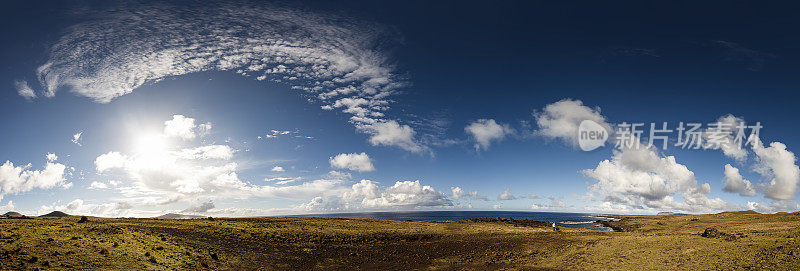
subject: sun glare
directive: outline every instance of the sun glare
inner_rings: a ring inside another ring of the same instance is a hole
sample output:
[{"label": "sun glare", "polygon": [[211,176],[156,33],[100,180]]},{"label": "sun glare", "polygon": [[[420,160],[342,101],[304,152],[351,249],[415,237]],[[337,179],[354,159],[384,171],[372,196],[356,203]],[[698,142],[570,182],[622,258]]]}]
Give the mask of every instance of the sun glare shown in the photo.
[{"label": "sun glare", "polygon": [[167,145],[163,135],[156,133],[148,133],[136,137],[134,144],[134,148],[135,152],[139,155],[148,156],[155,156],[163,154],[167,151]]}]

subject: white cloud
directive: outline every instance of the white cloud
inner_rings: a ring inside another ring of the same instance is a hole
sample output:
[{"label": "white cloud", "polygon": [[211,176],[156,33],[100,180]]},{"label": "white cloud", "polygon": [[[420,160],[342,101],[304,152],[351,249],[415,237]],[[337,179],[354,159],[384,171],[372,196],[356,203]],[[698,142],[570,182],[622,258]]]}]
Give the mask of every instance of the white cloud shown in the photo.
[{"label": "white cloud", "polygon": [[82,145],[80,142],[80,140],[82,136],[83,131],[79,131],[78,133],[74,134],[72,139],[71,141],[75,144],[79,146],[83,146]]},{"label": "white cloud", "polygon": [[455,200],[458,200],[466,195],[466,193],[462,188],[458,187],[451,187],[452,194],[451,198]]},{"label": "white cloud", "polygon": [[301,204],[295,208],[306,212],[337,211],[346,210],[350,208],[349,204],[345,202],[339,197],[330,197],[326,198],[320,196],[313,198],[310,202]]},{"label": "white cloud", "polygon": [[751,182],[743,178],[741,174],[739,173],[739,169],[730,165],[731,164],[726,164],[724,168],[724,174],[723,191],[733,193],[737,193],[743,196],[753,196],[757,193]]},{"label": "white cloud", "polygon": [[533,203],[532,202],[531,209],[540,210],[546,210],[563,209],[567,207],[566,203],[562,200],[558,198],[551,196],[549,198],[548,196],[549,203],[545,204],[541,204]]},{"label": "white cloud", "polygon": [[[173,150],[175,146],[166,146],[158,148],[149,148],[126,154],[112,151],[99,156],[94,160],[98,174],[115,169],[119,170],[113,174],[123,173],[132,181],[129,186],[114,186],[127,200],[139,205],[160,205],[183,201],[197,200],[203,198],[232,198],[236,199],[263,198],[306,199],[317,196],[334,195],[347,187],[341,186],[342,180],[333,179],[329,180],[325,179],[301,182],[299,178],[265,181],[279,181],[274,185],[255,185],[239,178],[238,164],[231,161],[235,152],[227,145],[204,145]],[[154,135],[159,138],[163,135]]]},{"label": "white cloud", "polygon": [[13,203],[13,201],[9,200],[8,203],[2,206],[0,206],[0,210],[1,212],[12,211],[14,210],[15,206]]},{"label": "white cloud", "polygon": [[[738,131],[737,126],[745,126],[745,121],[742,119],[729,114],[718,118],[717,123],[721,126],[715,127],[711,127],[703,132],[703,137],[707,144],[705,148],[718,148],[722,151],[724,155],[735,159],[741,161],[747,157],[747,150],[741,146],[746,142],[740,142],[743,144],[737,144],[736,139]],[[739,140],[744,141],[745,137]],[[710,142],[717,142],[713,144]]]},{"label": "white cloud", "polygon": [[279,166],[276,166],[272,168],[271,171],[276,172],[283,172],[285,171],[283,167]]},{"label": "white cloud", "polygon": [[[211,7],[200,5],[181,6],[168,3],[120,5],[101,10],[83,10],[81,16],[88,19],[66,28],[59,40],[50,47],[47,60],[36,71],[45,96],[52,97],[57,91],[68,89],[77,94],[105,104],[144,85],[156,83],[164,79],[193,73],[211,71],[229,71],[260,80],[270,80],[313,95],[322,108],[332,109],[337,103],[344,112],[353,116],[351,121],[357,126],[389,121],[382,117],[392,101],[390,97],[407,84],[404,76],[398,74],[388,54],[381,49],[393,42],[391,29],[371,22],[360,22],[330,14],[316,14],[303,9],[295,9],[288,6],[261,2],[244,4],[225,3]],[[421,147],[415,142],[403,139],[391,140],[379,135],[373,144],[397,146],[410,151],[419,151]],[[239,31],[240,25],[247,25],[248,32]],[[174,14],[195,14],[195,16],[178,16]],[[131,46],[130,40],[136,40],[136,46]]]},{"label": "white cloud", "polygon": [[309,136],[302,135],[298,129],[296,129],[292,131],[288,130],[270,130],[269,133],[265,134],[264,138],[269,138],[288,137],[306,139],[313,139],[313,137]]},{"label": "white cloud", "polygon": [[198,133],[200,137],[204,137],[205,135],[209,134],[212,127],[213,126],[211,122],[207,122],[205,123],[199,124],[197,128],[198,129]]},{"label": "white cloud", "polygon": [[232,148],[226,145],[207,145],[189,149],[184,149],[177,153],[176,155],[181,158],[186,159],[216,159],[229,160],[232,158],[234,151]]},{"label": "white cloud", "polygon": [[331,166],[331,167],[343,169],[347,169],[360,172],[374,171],[375,169],[370,158],[366,153],[362,152],[362,153],[339,154],[334,157],[330,157],[329,161]]},{"label": "white cloud", "polygon": [[22,80],[18,80],[14,82],[18,94],[28,100],[31,100],[37,98],[37,96],[34,91],[29,85],[27,81]]},{"label": "white cloud", "polygon": [[467,133],[476,141],[475,148],[477,150],[481,149],[486,150],[488,149],[492,141],[502,140],[507,135],[513,133],[513,130],[507,125],[500,125],[493,119],[479,119],[465,127],[465,132]]},{"label": "white cloud", "polygon": [[457,187],[451,187],[452,194],[451,198],[454,200],[466,199],[477,200],[482,200],[486,201],[489,199],[485,197],[478,194],[478,191],[475,190],[467,192],[462,189],[463,188]]},{"label": "white cloud", "polygon": [[49,189],[58,186],[65,186],[70,184],[65,183],[65,172],[66,166],[62,164],[58,163],[47,162],[43,170],[30,170],[31,164],[23,166],[16,166],[10,161],[6,161],[0,168],[0,201],[4,195],[12,194],[16,194],[29,191],[35,189]]},{"label": "white cloud", "polygon": [[331,170],[333,171],[330,171],[326,174],[327,178],[331,179],[340,180],[347,180],[352,179],[352,175],[351,174],[347,172],[343,172],[337,171]]},{"label": "white cloud", "polygon": [[[594,170],[584,170],[584,174],[599,181],[590,186],[590,190],[601,195],[603,201],[630,206],[635,209],[662,209],[688,211],[706,211],[730,208],[731,205],[718,198],[710,199],[705,195],[711,192],[708,183],[700,184],[696,181],[694,173],[685,166],[677,162],[674,156],[661,157],[653,147],[647,147],[642,144],[639,148],[633,147],[615,150],[611,160],[605,160],[600,162]],[[674,194],[679,194],[685,201],[681,202],[675,199]]]},{"label": "white cloud", "polygon": [[429,186],[422,186],[419,181],[398,181],[392,186],[381,191],[378,187],[376,183],[369,180],[364,180],[353,185],[351,191],[346,192],[342,198],[350,202],[360,202],[362,208],[410,208],[440,206],[451,206],[452,202],[442,193]]},{"label": "white cloud", "polygon": [[581,122],[585,120],[591,120],[603,126],[607,131],[612,132],[611,127],[606,121],[605,117],[601,115],[599,107],[591,108],[583,105],[582,101],[578,100],[565,99],[548,105],[540,112],[534,114],[539,129],[535,133],[548,138],[559,139],[573,146],[578,146],[578,128]]},{"label": "white cloud", "polygon": [[394,146],[412,152],[419,152],[428,149],[415,141],[414,137],[416,133],[410,126],[400,124],[394,120],[389,120],[391,121],[378,122],[360,126],[360,129],[372,135],[368,141],[374,146],[384,145],[385,146]]},{"label": "white cloud", "polygon": [[103,217],[115,217],[128,216],[132,214],[131,210],[133,206],[129,203],[120,201],[121,202],[112,202],[99,204],[87,203],[80,199],[76,199],[66,204],[60,205],[54,203],[50,205],[42,205],[37,211],[38,215],[45,214],[54,211],[61,211],[73,215],[85,215]]},{"label": "white cloud", "polygon": [[182,115],[174,115],[172,120],[165,121],[164,134],[168,136],[174,136],[179,137],[186,140],[195,138],[196,136],[194,130],[196,127],[195,123],[195,119],[186,117]]},{"label": "white cloud", "polygon": [[198,205],[194,205],[190,206],[182,211],[180,212],[185,213],[205,213],[209,211],[210,210],[215,208],[215,203],[211,200],[209,200]]},{"label": "white cloud", "polygon": [[769,204],[766,204],[762,202],[757,202],[749,201],[746,205],[746,209],[750,210],[754,210],[760,213],[764,213],[787,212],[795,212],[800,208],[800,204],[799,204],[793,200],[776,200]]},{"label": "white cloud", "polygon": [[125,164],[128,158],[124,155],[118,152],[114,152],[112,151],[97,157],[94,162],[97,172],[103,172],[110,169],[118,168],[122,168]]},{"label": "white cloud", "polygon": [[502,192],[499,196],[498,194],[498,200],[513,200],[517,198],[511,193],[509,188],[505,188],[503,194]]},{"label": "white cloud", "polygon": [[47,161],[49,162],[53,162],[57,160],[58,158],[58,156],[56,154],[52,153],[47,153],[46,156]]},{"label": "white cloud", "polygon": [[793,152],[789,151],[783,143],[777,142],[772,142],[769,147],[765,147],[759,138],[753,136],[751,139],[753,152],[757,155],[758,163],[755,170],[764,177],[772,179],[765,186],[764,193],[766,197],[776,200],[787,200],[794,199],[800,177],[800,169],[796,164],[796,157]]},{"label": "white cloud", "polygon": [[108,189],[108,185],[105,183],[95,181],[91,183],[88,189],[100,190],[103,189]]}]

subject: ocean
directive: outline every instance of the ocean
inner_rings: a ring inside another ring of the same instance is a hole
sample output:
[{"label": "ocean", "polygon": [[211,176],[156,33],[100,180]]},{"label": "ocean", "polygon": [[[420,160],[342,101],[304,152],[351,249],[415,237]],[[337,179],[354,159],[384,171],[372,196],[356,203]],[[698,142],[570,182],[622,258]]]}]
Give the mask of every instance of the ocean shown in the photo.
[{"label": "ocean", "polygon": [[371,212],[349,213],[316,214],[302,215],[293,215],[289,217],[326,217],[349,218],[362,218],[381,219],[401,221],[454,221],[475,218],[510,218],[522,220],[523,219],[555,222],[560,226],[574,228],[585,228],[603,231],[610,231],[611,229],[603,226],[595,222],[598,220],[609,220],[610,218],[602,217],[601,214],[583,213],[536,212],[512,211],[404,211],[400,212]]}]

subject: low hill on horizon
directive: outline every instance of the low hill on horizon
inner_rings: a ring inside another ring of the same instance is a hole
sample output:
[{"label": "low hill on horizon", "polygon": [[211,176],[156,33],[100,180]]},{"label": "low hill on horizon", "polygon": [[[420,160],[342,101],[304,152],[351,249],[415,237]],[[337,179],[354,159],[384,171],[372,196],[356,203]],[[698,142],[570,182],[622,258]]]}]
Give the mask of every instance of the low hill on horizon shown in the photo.
[{"label": "low hill on horizon", "polygon": [[3,216],[10,217],[20,217],[24,216],[20,213],[12,211],[10,211],[3,214]]},{"label": "low hill on horizon", "polygon": [[194,219],[205,218],[205,216],[195,215],[189,215],[174,213],[168,213],[163,215],[155,217],[153,218],[160,219]]},{"label": "low hill on horizon", "polygon": [[41,217],[70,217],[71,215],[65,213],[60,211],[54,211],[47,214],[39,216]]}]

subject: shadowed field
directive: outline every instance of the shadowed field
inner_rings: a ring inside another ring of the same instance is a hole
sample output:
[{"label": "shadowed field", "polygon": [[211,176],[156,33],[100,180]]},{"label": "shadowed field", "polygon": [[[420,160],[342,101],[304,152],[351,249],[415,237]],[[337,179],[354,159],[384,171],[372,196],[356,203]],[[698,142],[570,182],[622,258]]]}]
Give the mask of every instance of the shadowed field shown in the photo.
[{"label": "shadowed field", "polygon": [[767,215],[744,213],[722,213],[713,215],[653,216],[619,216],[620,220],[609,225],[625,232],[603,232],[581,229],[560,228],[558,233],[542,224],[510,221],[408,222],[364,219],[298,218],[157,220],[153,219],[113,219],[89,218],[88,222],[78,223],[79,217],[17,219],[0,219],[0,269],[33,269],[37,268],[62,269],[255,269],[274,270],[297,269],[469,269],[477,270],[506,269],[540,270],[561,269],[767,269],[800,270],[800,215],[790,214]]}]

